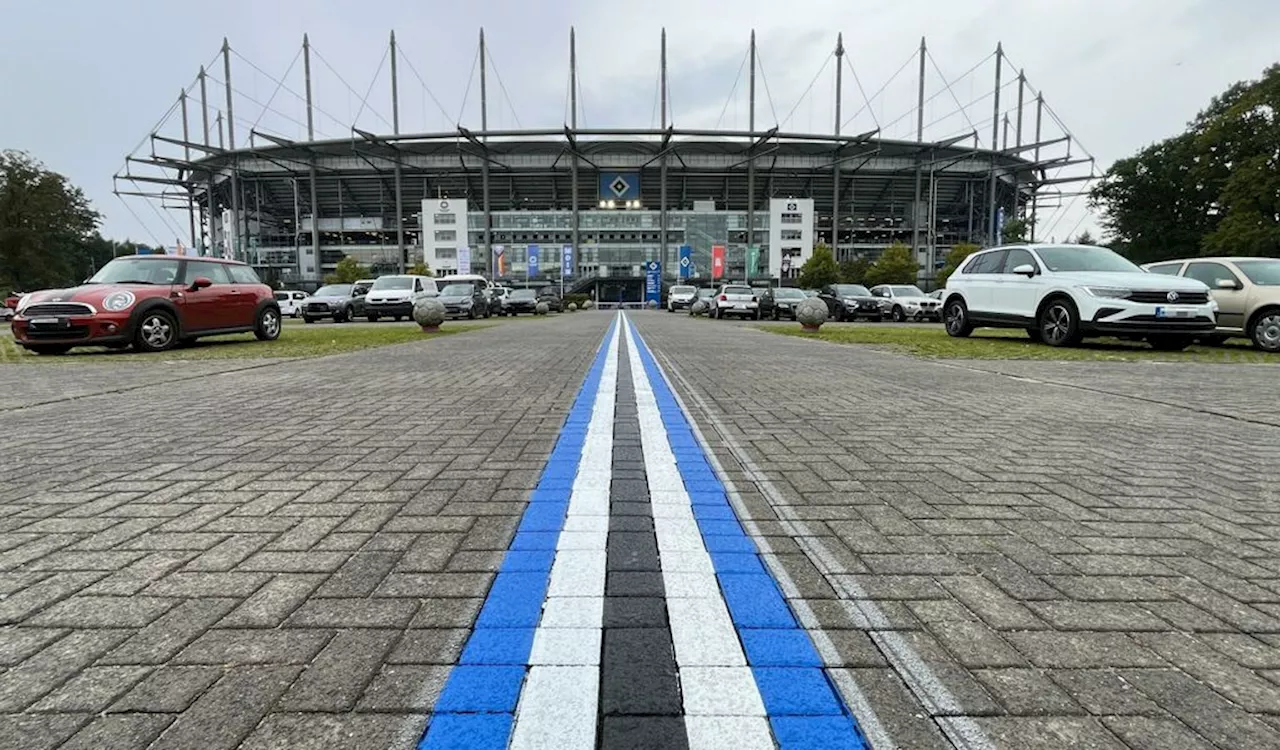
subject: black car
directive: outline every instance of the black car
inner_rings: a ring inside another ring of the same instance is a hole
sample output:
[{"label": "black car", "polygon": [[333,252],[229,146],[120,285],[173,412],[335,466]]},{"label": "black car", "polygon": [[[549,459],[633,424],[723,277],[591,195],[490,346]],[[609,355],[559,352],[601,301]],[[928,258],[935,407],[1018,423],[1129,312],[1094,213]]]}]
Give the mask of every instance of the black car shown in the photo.
[{"label": "black car", "polygon": [[522,313],[530,314],[534,313],[539,300],[538,293],[532,289],[516,289],[509,292],[504,298],[503,314],[513,316]]},{"label": "black car", "polygon": [[440,290],[438,300],[445,305],[447,318],[464,318],[474,319],[478,317],[490,317],[489,299],[481,289],[471,282],[445,284]]},{"label": "black car", "polygon": [[883,314],[877,298],[864,286],[855,284],[834,284],[823,287],[817,296],[827,304],[829,316],[836,321],[854,320],[860,317],[866,318],[877,322],[882,320]]},{"label": "black car", "polygon": [[537,295],[537,301],[547,303],[549,312],[555,312],[559,313],[563,312],[563,302],[557,291],[548,287],[540,290]]},{"label": "black car", "polygon": [[781,287],[766,290],[760,296],[759,308],[761,316],[777,320],[784,318],[796,319],[795,307],[807,297],[801,289]]},{"label": "black car", "polygon": [[487,313],[485,317],[493,315],[501,315],[503,311],[503,290],[497,287],[489,287],[480,291],[485,297]]}]

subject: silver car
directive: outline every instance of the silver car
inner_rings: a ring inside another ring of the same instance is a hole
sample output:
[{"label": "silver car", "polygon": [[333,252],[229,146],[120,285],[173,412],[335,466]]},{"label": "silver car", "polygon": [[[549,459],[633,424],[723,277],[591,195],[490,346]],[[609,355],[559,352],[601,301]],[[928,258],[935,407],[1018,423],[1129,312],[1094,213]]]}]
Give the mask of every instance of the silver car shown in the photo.
[{"label": "silver car", "polygon": [[941,321],[941,302],[931,297],[914,285],[879,285],[870,290],[872,295],[877,298],[882,314],[897,322],[926,319]]}]

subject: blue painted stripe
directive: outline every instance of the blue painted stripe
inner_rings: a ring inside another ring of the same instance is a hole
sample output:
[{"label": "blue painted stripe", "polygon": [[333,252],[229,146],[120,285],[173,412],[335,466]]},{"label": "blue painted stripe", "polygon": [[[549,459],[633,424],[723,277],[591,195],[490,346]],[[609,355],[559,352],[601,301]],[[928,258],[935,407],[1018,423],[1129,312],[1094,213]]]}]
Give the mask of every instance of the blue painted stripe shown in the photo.
[{"label": "blue painted stripe", "polygon": [[610,327],[578,392],[506,554],[485,599],[472,632],[435,705],[431,720],[418,746],[419,750],[504,750],[508,745],[520,692],[526,675],[534,632],[540,618],[554,560],[557,541],[562,530],[608,353],[621,327],[615,324]]},{"label": "blue painted stripe", "polygon": [[698,442],[686,417],[638,330],[628,321],[680,474],[693,506],[693,513],[710,556],[723,595],[763,701],[776,742],[782,750],[864,750],[870,747],[852,714],[829,679],[820,656],[807,632],[802,628],[768,569],[760,558],[756,543],[746,534],[727,499],[726,491]]}]

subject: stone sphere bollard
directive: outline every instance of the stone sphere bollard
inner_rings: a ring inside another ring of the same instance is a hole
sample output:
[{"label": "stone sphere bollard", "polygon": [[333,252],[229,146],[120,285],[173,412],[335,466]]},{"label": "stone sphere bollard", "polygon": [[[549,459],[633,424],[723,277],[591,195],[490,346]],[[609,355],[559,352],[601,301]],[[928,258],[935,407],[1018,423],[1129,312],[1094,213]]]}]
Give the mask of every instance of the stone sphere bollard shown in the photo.
[{"label": "stone sphere bollard", "polygon": [[589,310],[594,309],[595,305],[593,300],[588,299],[583,302],[581,308],[584,310]]},{"label": "stone sphere bollard", "polygon": [[545,302],[538,302],[535,308],[535,314],[542,316],[548,315],[549,311],[549,305]]},{"label": "stone sphere bollard", "polygon": [[649,310],[654,310],[658,309],[659,303],[655,300],[649,300],[646,305]]},{"label": "stone sphere bollard", "polygon": [[413,309],[413,317],[424,332],[437,332],[440,325],[446,320],[446,309],[443,303],[435,298],[424,298],[415,303]]},{"label": "stone sphere bollard", "polygon": [[806,298],[796,307],[796,318],[801,324],[803,330],[816,332],[828,318],[828,309],[825,302],[817,298]]},{"label": "stone sphere bollard", "polygon": [[695,316],[703,316],[708,313],[709,307],[708,303],[704,300],[699,299],[694,302],[691,307],[691,314]]},{"label": "stone sphere bollard", "polygon": [[578,308],[576,303],[569,303],[567,306],[567,312],[576,312]]}]

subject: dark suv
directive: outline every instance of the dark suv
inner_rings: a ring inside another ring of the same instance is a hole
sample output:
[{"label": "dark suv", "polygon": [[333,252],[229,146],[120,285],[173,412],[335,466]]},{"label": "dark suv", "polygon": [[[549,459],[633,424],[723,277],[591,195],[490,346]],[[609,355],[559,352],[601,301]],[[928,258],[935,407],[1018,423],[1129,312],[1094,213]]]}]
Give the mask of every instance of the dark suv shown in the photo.
[{"label": "dark suv", "polygon": [[878,299],[865,286],[854,284],[833,284],[823,287],[817,296],[826,303],[830,317],[836,321],[856,320],[859,316],[878,322],[884,318]]}]

